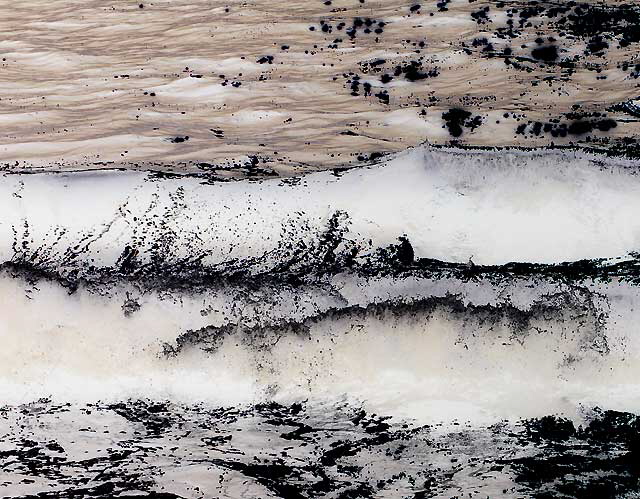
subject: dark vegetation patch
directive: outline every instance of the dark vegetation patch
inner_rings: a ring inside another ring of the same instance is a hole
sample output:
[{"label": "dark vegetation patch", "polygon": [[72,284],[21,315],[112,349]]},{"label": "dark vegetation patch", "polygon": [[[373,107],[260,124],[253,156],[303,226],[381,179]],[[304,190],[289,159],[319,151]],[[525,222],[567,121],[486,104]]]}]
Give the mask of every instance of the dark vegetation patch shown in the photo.
[{"label": "dark vegetation patch", "polygon": [[479,116],[473,116],[471,112],[458,108],[452,108],[441,115],[445,123],[444,127],[448,129],[450,135],[456,138],[462,135],[465,128],[473,131],[482,124],[482,118]]},{"label": "dark vegetation patch", "polygon": [[185,142],[189,140],[189,136],[175,136],[177,137],[170,138],[169,141],[173,143],[181,143]]},{"label": "dark vegetation patch", "polygon": [[439,0],[436,2],[436,6],[438,10],[438,11],[443,12],[448,11],[448,4],[451,3],[451,0]]},{"label": "dark vegetation patch", "polygon": [[473,19],[480,25],[488,23],[490,20],[488,14],[490,11],[490,6],[486,6],[470,14]]},{"label": "dark vegetation patch", "polygon": [[[378,36],[383,34],[387,22],[367,17],[355,17],[348,23],[344,21],[320,20],[319,26],[312,26],[308,29],[324,34],[343,33],[353,42],[359,36],[374,35],[378,41]],[[330,48],[337,48],[337,45],[343,43],[343,39],[335,39]]]},{"label": "dark vegetation patch", "polygon": [[255,61],[259,64],[273,64],[274,56],[268,55],[266,55],[261,57]]},{"label": "dark vegetation patch", "polygon": [[384,157],[385,155],[384,153],[380,152],[371,152],[373,153],[365,154],[358,154],[357,157],[358,161],[365,162],[374,162]]},{"label": "dark vegetation patch", "polygon": [[397,65],[394,70],[394,77],[404,76],[405,79],[412,82],[429,78],[437,77],[440,73],[436,67],[425,71],[420,60],[413,60],[406,63]]},{"label": "dark vegetation patch", "polygon": [[553,62],[557,60],[559,56],[557,46],[553,45],[546,46],[538,47],[532,50],[531,55],[534,59],[541,61],[548,62]]},{"label": "dark vegetation patch", "polygon": [[607,132],[617,127],[617,123],[613,119],[607,118],[601,118],[589,119],[579,118],[572,121],[562,122],[558,118],[546,123],[529,121],[521,124],[516,128],[516,134],[521,135],[528,135],[539,136],[542,134],[549,134],[554,138],[558,137],[563,138],[569,136],[579,136],[588,134],[594,132]]}]

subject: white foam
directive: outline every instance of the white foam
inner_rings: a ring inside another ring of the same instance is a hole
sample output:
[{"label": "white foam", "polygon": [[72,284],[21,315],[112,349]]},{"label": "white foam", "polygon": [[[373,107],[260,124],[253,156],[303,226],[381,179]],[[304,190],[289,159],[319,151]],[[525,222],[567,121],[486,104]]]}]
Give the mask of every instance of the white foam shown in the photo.
[{"label": "white foam", "polygon": [[[324,297],[312,290],[256,290],[253,295],[238,293],[229,288],[190,292],[136,294],[135,288],[115,287],[103,296],[82,287],[73,295],[57,284],[43,281],[34,286],[5,275],[0,278],[0,316],[0,374],[2,403],[18,404],[49,396],[60,402],[111,401],[137,397],[219,405],[236,405],[271,399],[280,401],[307,400],[361,402],[371,411],[427,421],[456,419],[490,422],[505,418],[532,417],[551,413],[576,414],[582,405],[640,411],[640,341],[637,334],[638,310],[631,305],[640,299],[640,290],[632,286],[592,285],[601,296],[594,303],[596,313],[608,312],[604,331],[609,353],[594,348],[597,315],[560,309],[532,319],[523,330],[515,331],[507,322],[487,322],[468,314],[451,314],[445,307],[432,313],[417,308],[413,313],[384,312],[361,315],[330,316],[311,323],[308,333],[276,328],[250,336],[243,327],[277,322],[283,319],[300,320],[328,309],[356,303],[378,302],[394,293],[404,297],[444,296],[454,288],[465,294],[465,285],[425,280],[359,282],[346,296]],[[216,351],[206,354],[198,345],[187,347],[174,357],[163,355],[164,344],[172,344],[185,330],[239,323],[238,332],[225,336]],[[473,305],[509,303],[514,295],[527,292],[528,282],[513,283],[510,289],[483,283],[484,292],[467,295]],[[130,316],[124,316],[121,306],[128,292],[142,307]],[[547,294],[567,289],[562,285],[539,290],[539,297],[529,295],[529,305]]]}]

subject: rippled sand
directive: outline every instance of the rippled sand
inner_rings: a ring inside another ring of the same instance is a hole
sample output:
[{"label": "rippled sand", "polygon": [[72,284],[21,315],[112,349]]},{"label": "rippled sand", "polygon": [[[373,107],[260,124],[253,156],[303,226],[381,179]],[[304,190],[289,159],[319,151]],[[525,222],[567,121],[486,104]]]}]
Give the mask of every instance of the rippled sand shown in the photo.
[{"label": "rippled sand", "polygon": [[215,172],[222,176],[286,174],[365,162],[427,141],[436,144],[456,143],[480,146],[534,146],[575,143],[627,152],[634,149],[639,130],[634,108],[616,106],[638,96],[638,74],[634,24],[640,17],[639,8],[618,2],[590,2],[571,7],[550,2],[500,2],[449,0],[423,2],[354,0],[314,1],[121,1],[22,0],[0,8],[0,96],[0,162],[7,168],[83,169],[110,166]]}]

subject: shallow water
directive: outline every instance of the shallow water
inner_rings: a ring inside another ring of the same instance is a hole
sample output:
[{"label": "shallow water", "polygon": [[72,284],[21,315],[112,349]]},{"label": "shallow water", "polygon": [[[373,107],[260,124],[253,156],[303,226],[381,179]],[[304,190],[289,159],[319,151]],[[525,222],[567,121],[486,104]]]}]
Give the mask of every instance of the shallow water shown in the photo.
[{"label": "shallow water", "polygon": [[4,461],[3,485],[19,497],[153,497],[157,498],[264,497],[429,497],[446,498],[467,495],[485,497],[610,497],[614,495],[636,498],[637,480],[632,471],[636,466],[638,418],[623,413],[596,411],[584,414],[583,426],[577,427],[568,420],[551,417],[512,424],[503,422],[489,427],[455,421],[452,425],[414,426],[400,424],[344,404],[314,406],[310,404],[263,404],[244,409],[230,408],[183,407],[162,403],[139,402],[73,407],[43,401],[3,411],[0,434],[6,434],[0,453]]}]

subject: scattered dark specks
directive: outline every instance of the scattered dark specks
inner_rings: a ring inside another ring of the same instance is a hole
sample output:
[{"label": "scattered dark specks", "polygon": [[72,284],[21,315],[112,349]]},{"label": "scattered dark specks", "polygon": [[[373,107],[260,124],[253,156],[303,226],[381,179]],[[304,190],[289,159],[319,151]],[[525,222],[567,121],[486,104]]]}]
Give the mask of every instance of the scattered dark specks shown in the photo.
[{"label": "scattered dark specks", "polygon": [[352,26],[346,30],[347,34],[352,40],[356,38],[357,33],[360,31],[365,34],[369,34],[373,32],[376,34],[382,34],[386,25],[386,23],[381,21],[379,22],[375,20],[369,18],[365,18],[355,17]]},{"label": "scattered dark specks", "polygon": [[265,55],[267,56],[263,56],[256,61],[256,62],[260,64],[264,64],[266,63],[271,64],[273,63],[274,57],[270,55]]}]

